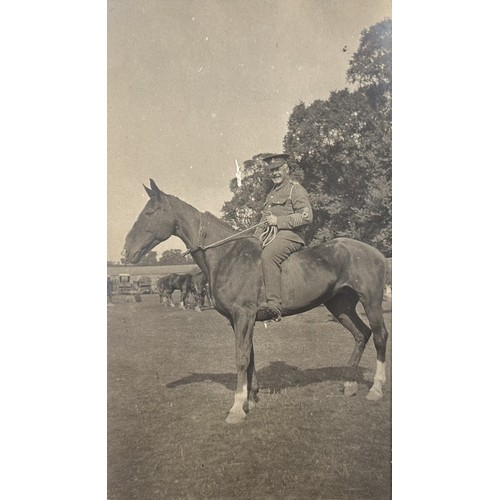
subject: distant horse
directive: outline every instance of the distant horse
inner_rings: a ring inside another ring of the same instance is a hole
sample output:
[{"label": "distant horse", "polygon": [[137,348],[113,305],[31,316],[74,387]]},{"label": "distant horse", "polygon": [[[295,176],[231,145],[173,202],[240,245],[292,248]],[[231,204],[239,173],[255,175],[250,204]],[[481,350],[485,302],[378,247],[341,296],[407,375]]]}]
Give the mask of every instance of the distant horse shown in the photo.
[{"label": "distant horse", "polygon": [[[214,306],[218,312],[228,318],[235,333],[237,384],[234,402],[226,419],[226,423],[241,423],[257,401],[258,385],[254,357],[253,334],[258,306],[265,303],[261,265],[261,246],[257,238],[236,235],[234,230],[211,214],[200,212],[186,202],[162,192],[152,179],[149,188],[144,186],[150,198],[126,238],[123,254],[127,262],[136,263],[158,244],[174,235],[180,238],[190,251],[195,261],[208,278]],[[354,335],[355,345],[349,361],[349,381],[344,382],[344,394],[353,396],[357,391],[356,372],[360,360],[372,332],[377,355],[374,382],[366,398],[373,400],[383,398],[382,387],[385,382],[385,359],[388,334],[384,322],[382,307],[386,267],[385,258],[378,250],[364,243],[346,238],[338,238],[324,244],[304,249],[291,255],[282,266],[282,288],[283,316],[294,315],[324,304],[337,320]],[[358,300],[362,303],[371,329],[360,319],[355,310]],[[225,240],[235,234],[234,240]]]},{"label": "distant horse", "polygon": [[208,307],[211,308],[213,307],[210,297],[210,291],[208,279],[203,271],[201,271],[194,275],[192,280],[196,293],[198,304],[200,308],[204,306],[208,303]]},{"label": "distant horse", "polygon": [[186,309],[186,305],[185,301],[189,293],[194,296],[195,304],[195,309],[199,311],[200,309],[198,304],[199,300],[197,296],[197,292],[195,286],[192,275],[187,273],[180,274],[176,273],[172,273],[166,275],[159,279],[157,285],[159,293],[160,304],[166,303],[172,307],[176,307],[175,306],[172,296],[175,290],[179,290],[181,292],[180,303],[180,309]]}]

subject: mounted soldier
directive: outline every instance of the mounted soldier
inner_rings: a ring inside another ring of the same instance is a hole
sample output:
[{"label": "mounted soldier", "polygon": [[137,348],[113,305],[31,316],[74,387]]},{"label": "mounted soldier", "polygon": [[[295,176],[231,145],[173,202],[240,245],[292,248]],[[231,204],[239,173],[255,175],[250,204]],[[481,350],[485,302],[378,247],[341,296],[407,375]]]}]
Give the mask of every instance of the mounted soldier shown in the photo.
[{"label": "mounted soldier", "polygon": [[281,321],[282,306],[281,297],[281,265],[291,254],[302,249],[304,245],[304,227],[313,221],[313,213],[306,190],[296,181],[291,179],[288,164],[289,154],[274,154],[263,158],[274,185],[266,199],[261,221],[267,223],[266,227],[259,226],[254,234],[261,242],[263,247],[262,256],[262,268],[265,290],[266,304],[258,310],[256,320],[261,321],[272,320]]},{"label": "mounted soldier", "polygon": [[[262,249],[257,238],[243,238],[230,227],[208,212],[203,213],[177,197],[162,192],[151,179],[149,188],[145,186],[149,199],[127,236],[123,253],[125,262],[135,264],[155,246],[173,236],[180,237],[198,265],[206,274],[217,311],[229,320],[235,334],[235,354],[237,382],[233,405],[225,421],[234,424],[243,422],[247,413],[257,402],[258,386],[253,337],[255,323],[263,286]],[[344,385],[344,394],[351,396],[358,392],[357,370],[367,343],[372,334],[376,351],[376,369],[371,389],[366,397],[371,400],[380,400],[383,396],[383,386],[386,380],[385,367],[388,331],[385,325],[382,306],[387,264],[384,256],[375,248],[365,243],[348,238],[340,237],[324,243],[306,248],[292,255],[284,263],[280,281],[283,281],[282,316],[298,314],[323,304],[331,313],[354,337],[355,345],[349,360]],[[298,232],[312,217],[306,195],[302,193],[302,210],[297,210],[295,192],[301,190],[298,184],[287,194],[285,187],[288,183],[288,166],[283,166],[286,161],[279,165],[283,172],[275,177],[275,188],[269,195],[269,206],[276,199],[284,212],[291,206],[290,215],[263,216],[276,234],[275,242],[291,241],[278,235],[282,230],[286,236],[289,231],[300,237],[298,248],[302,248],[303,238]],[[358,302],[362,304],[368,324],[360,318],[356,310]],[[267,248],[271,237],[262,239]],[[282,202],[281,188],[286,194]]]}]

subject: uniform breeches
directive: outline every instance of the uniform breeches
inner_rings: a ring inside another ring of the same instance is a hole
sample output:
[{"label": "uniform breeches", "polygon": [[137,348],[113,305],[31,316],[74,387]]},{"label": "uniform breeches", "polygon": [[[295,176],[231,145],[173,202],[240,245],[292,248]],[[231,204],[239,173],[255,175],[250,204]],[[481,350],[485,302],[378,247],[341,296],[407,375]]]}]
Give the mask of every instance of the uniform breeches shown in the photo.
[{"label": "uniform breeches", "polygon": [[291,241],[284,239],[276,238],[262,250],[262,266],[265,290],[266,294],[266,300],[270,306],[277,308],[281,311],[281,265],[286,258],[291,254],[299,250],[303,247],[302,243]]}]

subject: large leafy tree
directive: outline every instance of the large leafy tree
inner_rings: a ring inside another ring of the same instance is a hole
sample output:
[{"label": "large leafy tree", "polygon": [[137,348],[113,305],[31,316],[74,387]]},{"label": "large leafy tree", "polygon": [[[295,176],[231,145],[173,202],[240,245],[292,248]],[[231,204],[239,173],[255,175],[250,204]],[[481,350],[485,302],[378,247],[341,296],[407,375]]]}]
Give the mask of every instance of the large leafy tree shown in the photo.
[{"label": "large leafy tree", "polygon": [[[309,192],[314,212],[314,222],[307,230],[307,237],[313,244],[325,241],[337,236],[349,236],[374,245],[387,255],[391,256],[392,219],[391,186],[391,109],[392,104],[391,21],[385,20],[362,32],[359,48],[351,60],[346,79],[355,86],[354,90],[333,91],[328,100],[318,100],[307,106],[300,102],[293,110],[288,121],[288,131],[284,139],[284,150],[291,154],[290,166],[294,175]],[[230,187],[235,196],[223,206],[224,218],[238,228],[247,227],[257,221],[269,186],[260,161],[261,155],[257,155],[244,164],[247,175],[239,188],[234,178]]]},{"label": "large leafy tree", "polygon": [[375,106],[386,111],[390,111],[392,96],[392,22],[390,18],[378,23],[367,30],[363,30],[361,34],[360,46],[350,62],[349,68],[347,72],[347,78],[350,83],[357,84],[360,89],[364,90],[371,99]]},{"label": "large leafy tree", "polygon": [[157,252],[155,251],[150,251],[141,259],[140,263],[143,265],[156,265],[158,264],[157,257]]},{"label": "large leafy tree", "polygon": [[292,113],[289,123],[289,131],[285,139],[285,149],[292,151],[293,159],[291,163],[299,173],[303,184],[310,194],[315,216],[310,232],[313,243],[325,241],[337,236],[348,236],[373,244],[386,253],[390,253],[391,195],[390,185],[391,175],[391,153],[390,124],[384,119],[384,115],[370,105],[370,98],[361,91],[353,92],[343,91],[332,92],[329,101],[317,101],[307,107],[300,103]]}]

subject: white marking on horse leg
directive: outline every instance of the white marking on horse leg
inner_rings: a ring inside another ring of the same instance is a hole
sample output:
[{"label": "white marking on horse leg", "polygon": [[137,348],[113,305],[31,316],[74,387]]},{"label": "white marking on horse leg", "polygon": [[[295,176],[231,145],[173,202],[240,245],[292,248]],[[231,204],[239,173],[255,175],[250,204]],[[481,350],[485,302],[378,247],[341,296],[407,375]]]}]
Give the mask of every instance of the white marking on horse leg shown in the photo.
[{"label": "white marking on horse leg", "polygon": [[382,361],[377,360],[376,365],[376,372],[374,378],[374,383],[367,396],[367,399],[372,400],[380,400],[383,396],[382,387],[386,381],[385,366],[385,362],[380,362]]},{"label": "white marking on horse leg", "polygon": [[239,411],[243,409],[243,404],[247,401],[248,397],[248,390],[246,382],[243,386],[241,391],[235,393],[235,397],[234,401],[233,406],[231,409],[232,412],[234,410]]},{"label": "white marking on horse leg", "polygon": [[241,391],[235,393],[235,397],[234,402],[226,419],[226,423],[240,423],[245,419],[246,415],[244,411],[244,406],[247,402],[248,396],[248,390],[246,382],[243,386]]},{"label": "white marking on horse leg", "polygon": [[358,390],[358,385],[356,381],[347,381],[345,382],[344,383],[344,395],[347,396],[352,396],[356,394]]},{"label": "white marking on horse leg", "polygon": [[374,378],[374,382],[379,382],[380,385],[383,385],[386,381],[385,366],[385,362],[382,362],[378,360],[376,362],[376,373]]}]

